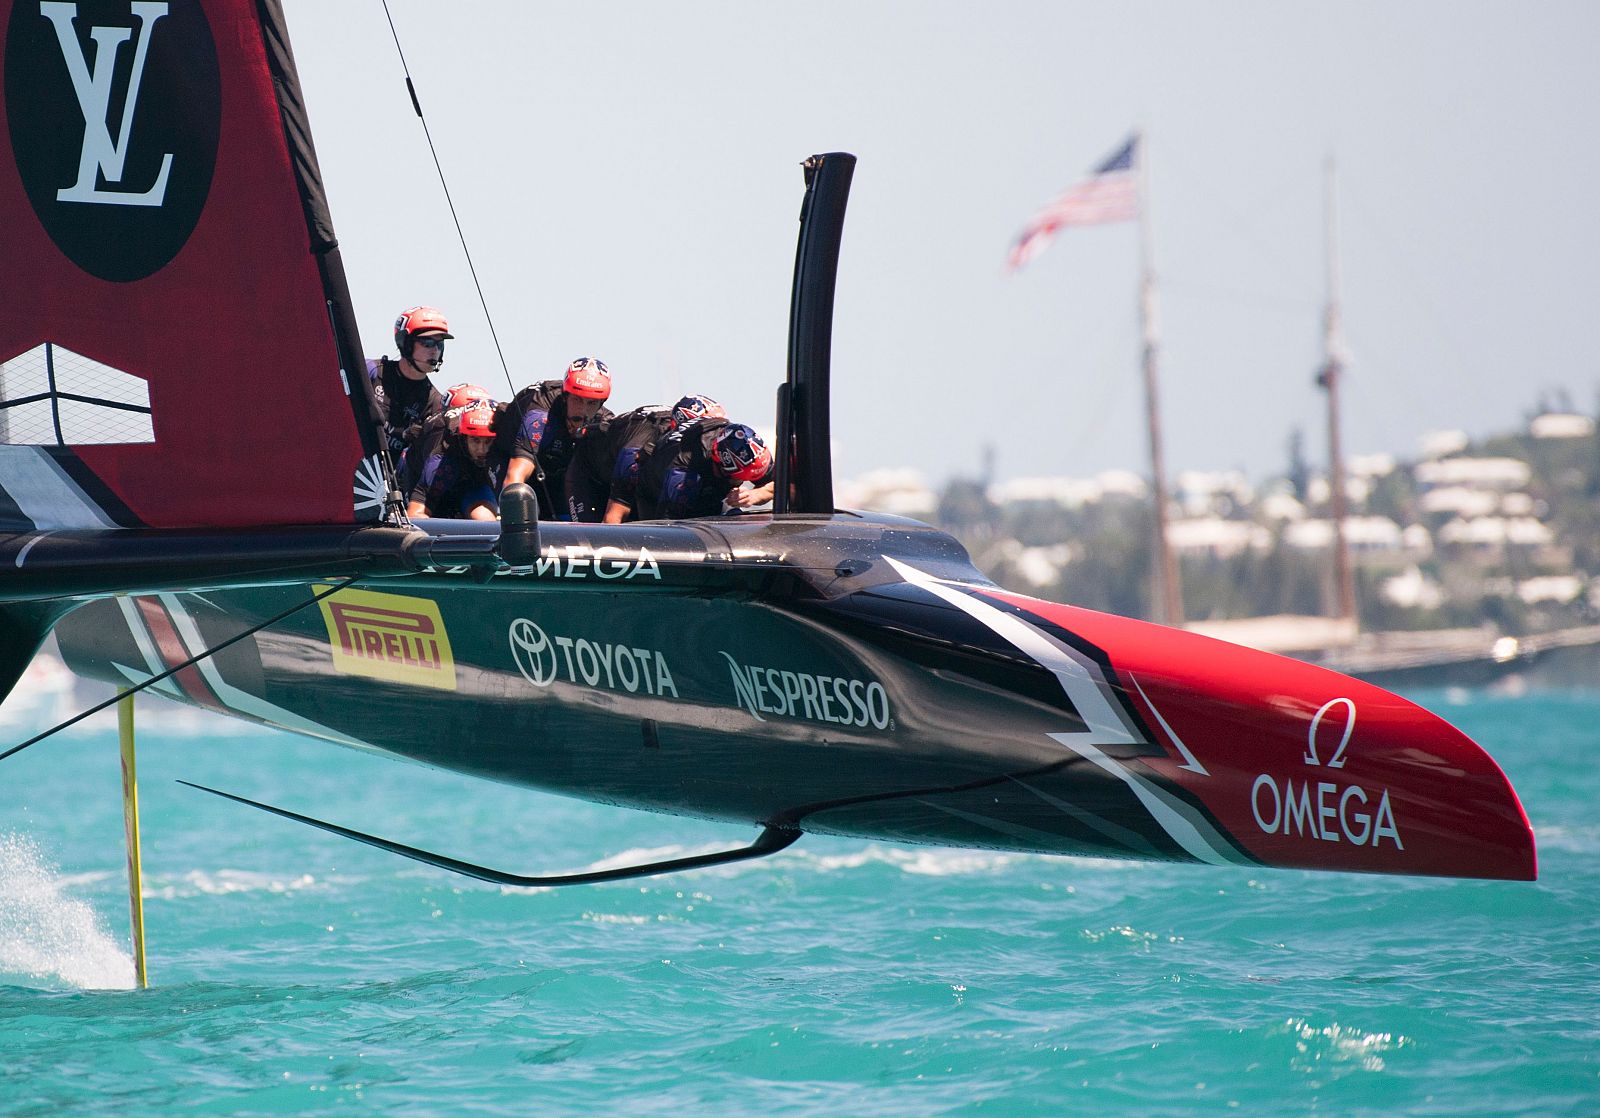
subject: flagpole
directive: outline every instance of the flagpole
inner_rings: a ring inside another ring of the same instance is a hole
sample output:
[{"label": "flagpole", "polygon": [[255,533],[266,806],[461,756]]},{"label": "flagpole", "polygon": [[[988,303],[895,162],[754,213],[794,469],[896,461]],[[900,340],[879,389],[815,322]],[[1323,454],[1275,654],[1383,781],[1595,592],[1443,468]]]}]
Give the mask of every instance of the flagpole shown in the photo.
[{"label": "flagpole", "polygon": [[1178,626],[1184,619],[1179,571],[1170,543],[1168,497],[1158,402],[1157,375],[1159,350],[1157,304],[1149,197],[1149,175],[1143,130],[1135,132],[1135,149],[1138,163],[1141,270],[1139,299],[1142,341],[1142,360],[1153,489],[1156,559],[1152,576],[1152,609],[1156,622]]},{"label": "flagpole", "polygon": [[1350,561],[1346,525],[1347,510],[1346,481],[1342,450],[1339,389],[1345,360],[1340,299],[1340,275],[1337,238],[1336,177],[1335,161],[1330,154],[1325,164],[1325,220],[1327,291],[1324,318],[1324,341],[1325,361],[1316,381],[1327,393],[1327,416],[1330,465],[1330,514],[1333,530],[1335,614],[1340,620],[1346,622],[1352,635],[1358,630],[1353,573]]}]

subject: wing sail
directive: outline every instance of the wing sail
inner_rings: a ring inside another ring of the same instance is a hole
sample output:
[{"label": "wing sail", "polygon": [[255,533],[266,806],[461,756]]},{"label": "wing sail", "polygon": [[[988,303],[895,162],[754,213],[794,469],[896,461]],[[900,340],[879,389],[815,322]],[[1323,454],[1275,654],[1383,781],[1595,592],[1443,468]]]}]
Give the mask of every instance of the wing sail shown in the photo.
[{"label": "wing sail", "polygon": [[378,519],[387,490],[354,318],[282,14],[277,0],[125,1],[0,0],[5,112],[0,115],[0,214],[6,230],[6,265],[0,277],[0,530],[125,527],[198,528],[356,523]]}]

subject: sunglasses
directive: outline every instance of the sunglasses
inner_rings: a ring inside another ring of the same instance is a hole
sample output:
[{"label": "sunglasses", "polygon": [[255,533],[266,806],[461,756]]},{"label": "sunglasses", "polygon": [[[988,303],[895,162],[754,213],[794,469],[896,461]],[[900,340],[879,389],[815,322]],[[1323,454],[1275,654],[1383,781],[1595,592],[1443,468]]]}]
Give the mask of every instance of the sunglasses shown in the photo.
[{"label": "sunglasses", "polygon": [[445,339],[440,337],[422,337],[414,339],[414,345],[425,349],[434,350],[442,350],[444,347]]}]

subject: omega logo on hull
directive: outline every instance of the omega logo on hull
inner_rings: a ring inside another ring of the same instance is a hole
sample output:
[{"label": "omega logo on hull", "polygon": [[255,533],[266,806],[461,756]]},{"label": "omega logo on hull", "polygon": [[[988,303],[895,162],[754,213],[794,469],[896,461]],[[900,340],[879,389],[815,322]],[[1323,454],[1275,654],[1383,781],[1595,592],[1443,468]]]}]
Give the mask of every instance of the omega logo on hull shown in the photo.
[{"label": "omega logo on hull", "polygon": [[603,580],[629,580],[645,577],[659,581],[661,576],[659,563],[648,548],[641,547],[636,554],[608,545],[592,549],[579,545],[569,545],[564,548],[565,554],[554,553],[537,559],[534,569],[537,576],[573,579],[596,578]]},{"label": "omega logo on hull", "polygon": [[[1404,848],[1387,788],[1377,789],[1375,807],[1366,789],[1359,785],[1320,780],[1313,782],[1309,775],[1299,782],[1288,776],[1280,780],[1264,772],[1254,779],[1250,795],[1252,814],[1261,832],[1376,848],[1386,838],[1401,852]],[[1357,722],[1357,709],[1353,700],[1342,696],[1326,701],[1314,714],[1308,726],[1306,750],[1301,760],[1308,767],[1332,770],[1343,769]]]},{"label": "omega logo on hull", "polygon": [[125,282],[144,278],[168,264],[182,248],[197,223],[209,193],[220,137],[221,94],[218,60],[210,30],[200,4],[170,4],[161,0],[19,0],[11,10],[5,52],[5,91],[11,144],[20,176],[33,209],[55,245],[80,268],[102,279]]}]

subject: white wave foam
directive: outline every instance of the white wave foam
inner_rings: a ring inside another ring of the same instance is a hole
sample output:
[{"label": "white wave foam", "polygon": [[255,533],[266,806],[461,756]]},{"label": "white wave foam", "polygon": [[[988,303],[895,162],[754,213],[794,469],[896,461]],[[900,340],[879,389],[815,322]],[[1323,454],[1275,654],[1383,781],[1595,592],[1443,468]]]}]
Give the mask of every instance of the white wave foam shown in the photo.
[{"label": "white wave foam", "polygon": [[641,925],[658,922],[662,917],[641,915],[585,912],[581,915],[583,920],[595,923],[606,924]]},{"label": "white wave foam", "polygon": [[[1143,863],[1083,856],[1044,855],[1029,853],[933,847],[896,847],[873,843],[842,853],[818,853],[807,848],[802,844],[765,858],[701,868],[690,872],[728,877],[779,870],[795,872],[841,873],[874,866],[886,866],[908,875],[931,877],[981,876],[1002,873],[1014,866],[1035,860],[1070,865],[1075,871],[1117,873],[1144,872],[1160,863]],[[690,846],[678,844],[630,848],[578,867],[562,868],[561,873],[583,873],[704,854],[728,848],[726,842]],[[545,892],[549,887],[499,886],[503,895]]]},{"label": "white wave foam", "polygon": [[[904,849],[873,844],[857,850],[838,854],[819,854],[797,847],[763,860],[730,864],[712,868],[727,873],[747,872],[760,865],[787,864],[793,869],[796,864],[824,872],[857,869],[870,864],[889,865],[911,875],[948,876],[989,873],[1031,856],[1013,853],[917,847]],[[585,868],[585,873],[645,862],[692,856],[724,849],[723,845],[707,844],[693,847],[674,845],[650,848],[633,848],[595,862]]]},{"label": "white wave foam", "polygon": [[[1160,863],[1144,863],[1084,856],[1043,855],[1029,853],[937,847],[899,847],[873,843],[843,853],[818,853],[806,847],[803,837],[800,844],[768,858],[725,865],[699,871],[732,875],[749,872],[762,872],[775,866],[829,873],[854,870],[873,865],[887,866],[909,875],[940,877],[995,874],[1019,864],[1039,860],[1069,864],[1078,871],[1127,873],[1145,870]],[[602,870],[635,863],[695,855],[725,848],[717,843],[691,847],[675,845],[650,848],[634,848],[592,863],[584,871]]]},{"label": "white wave foam", "polygon": [[889,865],[905,873],[923,876],[955,876],[995,872],[1029,856],[1012,853],[935,848],[918,848],[904,849],[874,845],[859,850],[835,855],[817,855],[804,851],[796,851],[793,857],[825,872],[854,869],[871,864]]},{"label": "white wave foam", "polygon": [[0,833],[0,973],[59,981],[81,989],[128,989],[134,986],[133,958],[113,939],[90,904],[65,896],[65,879],[46,861],[36,844],[24,836]]},{"label": "white wave foam", "polygon": [[212,872],[193,870],[174,878],[147,879],[145,897],[168,900],[207,895],[221,895],[262,892],[282,894],[315,888],[327,884],[308,874],[289,877],[264,872],[225,869]]},{"label": "white wave foam", "polygon": [[1320,1028],[1301,1017],[1291,1017],[1284,1022],[1284,1028],[1295,1041],[1295,1053],[1290,1065],[1299,1071],[1314,1070],[1319,1062],[1355,1065],[1366,1071],[1380,1072],[1385,1069],[1384,1055],[1397,1049],[1411,1046],[1416,1042],[1408,1036],[1386,1032],[1370,1032],[1335,1023]]},{"label": "white wave foam", "polygon": [[1555,825],[1536,827],[1536,835],[1541,853],[1556,850],[1579,854],[1593,854],[1600,850],[1600,828],[1589,826],[1574,827]]}]

